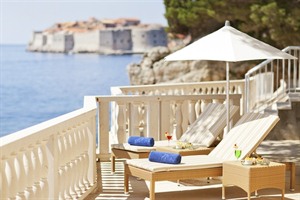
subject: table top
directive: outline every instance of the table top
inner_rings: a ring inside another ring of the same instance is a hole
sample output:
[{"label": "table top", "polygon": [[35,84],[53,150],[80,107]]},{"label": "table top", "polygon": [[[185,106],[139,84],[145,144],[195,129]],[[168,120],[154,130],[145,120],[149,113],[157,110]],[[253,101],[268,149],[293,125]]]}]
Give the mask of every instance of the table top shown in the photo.
[{"label": "table top", "polygon": [[269,165],[261,164],[243,165],[241,161],[227,161],[223,163],[223,166],[227,165],[227,166],[229,165],[237,167],[244,167],[259,168],[274,167],[281,166],[285,166],[285,164],[274,162],[270,162],[270,164]]}]

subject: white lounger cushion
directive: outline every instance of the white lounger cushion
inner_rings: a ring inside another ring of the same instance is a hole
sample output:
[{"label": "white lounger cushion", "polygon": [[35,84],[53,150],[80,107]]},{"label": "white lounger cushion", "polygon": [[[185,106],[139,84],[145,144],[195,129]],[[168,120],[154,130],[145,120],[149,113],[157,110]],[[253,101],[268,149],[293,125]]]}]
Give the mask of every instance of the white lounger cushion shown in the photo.
[{"label": "white lounger cushion", "polygon": [[168,171],[183,170],[194,169],[209,168],[220,167],[222,166],[222,162],[218,159],[213,158],[206,155],[195,155],[193,156],[182,156],[182,159],[180,164],[167,164],[163,163],[151,162],[147,158],[143,159],[132,159],[126,160],[126,163],[132,166],[148,170],[153,172]]},{"label": "white lounger cushion", "polygon": [[[155,145],[153,147],[137,146],[131,145],[127,143],[121,144],[112,144],[111,147],[113,148],[126,150],[130,151],[139,152],[149,152],[153,150],[156,150],[156,147],[160,147],[159,146],[163,147],[168,146],[168,141],[166,140],[163,140],[159,141],[155,141]],[[194,148],[206,147],[205,145],[194,143],[192,143]],[[176,146],[177,141],[172,140],[171,142],[170,140],[170,146]]]},{"label": "white lounger cushion", "polygon": [[161,171],[179,170],[186,169],[191,169],[208,168],[222,166],[223,161],[237,160],[234,156],[234,144],[237,144],[242,151],[242,155],[240,159],[244,158],[249,154],[253,152],[263,140],[279,120],[279,117],[274,115],[261,114],[257,113],[248,113],[242,116],[242,117],[226,136],[217,146],[216,148],[212,150],[210,154],[206,155],[182,156],[182,164],[170,165],[159,163],[151,162],[147,159],[138,159],[126,160],[127,164],[140,168],[154,172]]},{"label": "white lounger cushion", "polygon": [[243,159],[254,151],[258,146],[264,139],[279,120],[279,116],[265,114],[253,113],[246,113],[241,118],[217,146],[215,149],[213,149],[209,155],[215,158],[218,158],[223,161],[236,159],[234,156],[234,144],[237,144],[238,148],[242,150],[242,154],[240,159]]},{"label": "white lounger cushion", "polygon": [[[185,142],[189,142],[194,143],[201,144],[207,147],[210,147],[216,139],[223,131],[226,124],[227,115],[226,114],[227,110],[225,105],[223,104],[214,104],[212,103],[207,106],[203,112],[197,119],[190,127],[181,137],[179,140]],[[230,106],[230,120],[234,115],[239,109],[239,106],[232,106],[234,105]]]},{"label": "white lounger cushion", "polygon": [[112,144],[111,147],[112,148],[125,150],[129,151],[138,152],[149,152],[156,149],[156,148],[154,145],[153,147],[139,146],[130,145],[129,143],[124,143],[122,144]]}]

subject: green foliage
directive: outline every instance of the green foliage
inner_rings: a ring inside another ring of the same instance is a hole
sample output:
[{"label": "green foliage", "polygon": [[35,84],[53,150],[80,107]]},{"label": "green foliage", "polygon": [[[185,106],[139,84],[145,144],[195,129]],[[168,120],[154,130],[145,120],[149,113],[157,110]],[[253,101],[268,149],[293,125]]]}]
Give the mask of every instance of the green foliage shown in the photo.
[{"label": "green foliage", "polygon": [[287,46],[296,45],[300,44],[300,0],[164,0],[166,11],[165,16],[168,21],[169,26],[167,30],[174,33],[190,34],[194,40],[212,32],[223,26],[226,20],[230,20],[232,26],[253,36],[258,39],[280,48]]}]

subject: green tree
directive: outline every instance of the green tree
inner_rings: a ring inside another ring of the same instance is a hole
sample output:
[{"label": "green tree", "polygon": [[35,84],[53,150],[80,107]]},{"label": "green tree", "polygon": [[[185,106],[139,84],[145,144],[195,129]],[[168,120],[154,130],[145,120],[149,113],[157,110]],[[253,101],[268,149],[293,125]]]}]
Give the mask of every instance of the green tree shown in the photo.
[{"label": "green tree", "polygon": [[300,45],[300,0],[164,0],[166,11],[165,16],[168,22],[168,31],[174,33],[190,34],[194,40],[212,32],[223,26],[226,20],[230,20],[232,26],[253,36],[258,39],[266,42],[279,48],[292,45]]}]

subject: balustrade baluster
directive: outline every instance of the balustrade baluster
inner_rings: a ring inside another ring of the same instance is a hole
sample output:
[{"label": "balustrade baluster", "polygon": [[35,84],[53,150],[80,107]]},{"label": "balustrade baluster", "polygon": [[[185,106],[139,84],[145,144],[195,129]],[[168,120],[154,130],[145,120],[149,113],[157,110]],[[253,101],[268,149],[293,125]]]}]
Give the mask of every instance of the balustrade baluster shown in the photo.
[{"label": "balustrade baluster", "polygon": [[25,199],[25,196],[24,191],[26,187],[25,182],[25,170],[23,164],[23,160],[24,150],[22,147],[21,149],[17,154],[15,160],[15,165],[14,167],[16,171],[16,179],[17,184],[15,185],[17,193],[18,198],[21,199]]},{"label": "balustrade baluster", "polygon": [[76,192],[75,181],[76,181],[76,177],[77,173],[75,165],[76,165],[75,161],[77,153],[76,132],[76,127],[74,127],[71,129],[70,136],[70,141],[71,147],[70,145],[71,153],[71,159],[69,165],[71,173],[70,180],[70,193],[73,198],[78,198],[78,196]]},{"label": "balustrade baluster", "polygon": [[139,129],[139,133],[142,137],[145,134],[146,130],[146,114],[145,107],[144,103],[140,103],[138,107],[138,115]]},{"label": "balustrade baluster", "polygon": [[80,148],[80,153],[78,158],[79,168],[78,175],[79,173],[79,186],[82,192],[84,192],[86,189],[86,187],[85,187],[83,178],[84,174],[84,144],[83,146],[84,140],[84,131],[81,123],[80,126],[79,131],[80,145],[81,143]]},{"label": "balustrade baluster", "polygon": [[65,183],[64,162],[65,164],[64,159],[65,150],[64,141],[64,137],[63,133],[60,133],[57,138],[58,156],[58,172],[57,172],[59,176],[58,177],[58,182],[59,186],[57,188],[59,189],[58,194],[58,198],[61,199],[65,199],[65,193],[64,195],[65,187]]},{"label": "balustrade baluster", "polygon": [[40,177],[41,177],[40,181],[41,195],[41,199],[47,199],[49,198],[48,194],[49,192],[48,177],[47,179],[49,169],[49,165],[47,156],[46,147],[48,140],[43,140],[39,148],[38,154],[41,165]]},{"label": "balustrade baluster", "polygon": [[15,199],[17,194],[17,191],[15,186],[17,183],[16,172],[14,166],[15,153],[13,153],[7,160],[6,165],[6,169],[5,171],[7,183],[7,199]]},{"label": "balustrade baluster", "polygon": [[1,197],[4,199],[7,199],[8,195],[8,178],[6,173],[6,169],[7,161],[4,156],[1,156],[0,159],[1,159],[0,166],[1,167],[0,170],[1,185],[0,190]]},{"label": "balustrade baluster", "polygon": [[195,102],[195,116],[196,118],[200,115],[201,111],[201,106],[200,108],[201,102],[202,101],[198,100]]},{"label": "balustrade baluster", "polygon": [[66,179],[65,175],[65,171],[64,166],[60,166],[62,167],[59,167],[58,174],[59,172],[59,188],[58,186],[59,190],[59,200],[61,200],[65,199],[65,177]]},{"label": "balustrade baluster", "polygon": [[89,161],[89,156],[88,152],[89,144],[89,138],[88,133],[89,135],[88,128],[88,123],[86,122],[83,124],[84,128],[83,134],[84,134],[83,146],[84,150],[83,154],[84,162],[83,161],[84,165],[83,172],[84,172],[83,177],[83,182],[85,186],[86,190],[87,189],[91,186],[91,184],[88,179],[88,175]]},{"label": "balustrade baluster", "polygon": [[125,106],[123,102],[118,102],[117,119],[117,134],[118,142],[121,143],[125,143],[126,141],[125,124]]},{"label": "balustrade baluster", "polygon": [[196,117],[196,108],[195,106],[197,101],[195,100],[190,100],[188,106],[189,104],[189,125],[193,123],[196,119],[197,115]]},{"label": "balustrade baluster", "polygon": [[128,130],[130,130],[129,134],[130,136],[135,135],[136,135],[140,136],[141,132],[140,134],[139,124],[140,120],[139,122],[139,106],[138,102],[132,102],[131,105],[131,112],[129,118],[131,119],[129,120],[130,126],[129,124],[130,129]]},{"label": "balustrade baluster", "polygon": [[74,150],[75,150],[76,157],[74,159],[74,166],[71,166],[74,168],[75,174],[74,181],[74,185],[75,191],[78,196],[82,194],[82,192],[80,186],[80,167],[80,148],[81,144],[80,127],[76,125],[74,137],[76,146],[75,146]]},{"label": "balustrade baluster", "polygon": [[33,180],[34,180],[33,188],[34,198],[37,199],[41,199],[41,195],[40,180],[41,176],[42,164],[39,155],[39,147],[41,144],[42,143],[38,142],[37,141],[36,146],[33,147],[32,155],[33,169],[35,173],[34,174]]},{"label": "balustrade baluster", "polygon": [[34,198],[33,188],[32,187],[34,183],[34,173],[33,168],[32,151],[33,147],[31,144],[26,150],[23,158],[25,172],[26,176],[26,186],[25,193],[26,199],[29,199]]},{"label": "balustrade baluster", "polygon": [[182,101],[176,101],[175,111],[176,127],[176,132],[175,137],[177,138],[173,138],[176,140],[180,138],[182,134],[183,130],[182,132]]},{"label": "balustrade baluster", "polygon": [[64,164],[65,170],[65,178],[66,176],[65,185],[65,198],[67,199],[71,199],[72,197],[70,193],[71,189],[71,181],[70,177],[73,175],[71,171],[71,166],[70,168],[72,158],[71,137],[70,139],[71,129],[69,128],[66,133],[64,137],[65,147],[65,152],[66,150],[65,157],[65,166]]}]

